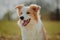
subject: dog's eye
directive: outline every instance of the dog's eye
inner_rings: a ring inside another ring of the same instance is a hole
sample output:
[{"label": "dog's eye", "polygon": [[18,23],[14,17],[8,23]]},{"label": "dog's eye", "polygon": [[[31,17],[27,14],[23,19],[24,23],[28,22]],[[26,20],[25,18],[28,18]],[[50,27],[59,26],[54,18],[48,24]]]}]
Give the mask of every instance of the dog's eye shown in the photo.
[{"label": "dog's eye", "polygon": [[22,12],[21,13],[22,15]]},{"label": "dog's eye", "polygon": [[27,14],[30,14],[30,12],[27,12]]}]

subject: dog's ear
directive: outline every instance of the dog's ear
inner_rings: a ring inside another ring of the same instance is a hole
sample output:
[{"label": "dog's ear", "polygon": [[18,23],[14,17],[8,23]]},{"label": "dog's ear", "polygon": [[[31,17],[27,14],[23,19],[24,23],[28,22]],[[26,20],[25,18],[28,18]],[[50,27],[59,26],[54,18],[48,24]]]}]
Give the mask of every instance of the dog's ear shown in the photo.
[{"label": "dog's ear", "polygon": [[18,16],[20,16],[21,10],[23,8],[24,4],[21,4],[16,6]]},{"label": "dog's ear", "polygon": [[17,5],[16,8],[16,9],[20,9],[25,5],[23,4],[19,4],[21,5]]},{"label": "dog's ear", "polygon": [[35,4],[31,4],[30,7],[30,9],[36,12],[42,8],[40,6]]}]

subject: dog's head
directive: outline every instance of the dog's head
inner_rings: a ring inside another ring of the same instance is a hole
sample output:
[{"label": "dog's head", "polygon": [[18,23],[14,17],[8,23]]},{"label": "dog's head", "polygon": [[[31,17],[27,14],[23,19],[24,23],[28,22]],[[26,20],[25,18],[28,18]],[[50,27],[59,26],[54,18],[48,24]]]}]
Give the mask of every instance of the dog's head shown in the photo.
[{"label": "dog's head", "polygon": [[38,11],[40,10],[40,6],[33,4],[29,6],[25,6],[22,4],[19,5],[15,8],[17,8],[17,12],[19,17],[20,24],[23,26],[26,26],[30,23],[32,23],[32,20],[36,21],[37,23],[38,19],[38,13],[39,15]]}]

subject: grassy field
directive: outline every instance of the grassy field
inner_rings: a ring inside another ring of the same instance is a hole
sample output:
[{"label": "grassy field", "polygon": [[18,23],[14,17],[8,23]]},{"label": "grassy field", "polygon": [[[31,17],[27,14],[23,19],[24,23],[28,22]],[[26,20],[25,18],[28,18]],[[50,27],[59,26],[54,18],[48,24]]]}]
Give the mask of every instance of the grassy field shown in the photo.
[{"label": "grassy field", "polygon": [[48,37],[49,35],[50,40],[60,40],[60,21],[43,21],[45,27],[47,31]]},{"label": "grassy field", "polygon": [[0,21],[0,40],[21,40],[21,32],[17,24],[17,21],[10,21],[6,20],[4,21]]},{"label": "grassy field", "polygon": [[[20,39],[20,37],[19,35],[21,35],[21,32],[17,24],[17,21],[10,21],[6,20],[4,21],[0,21],[0,35],[3,36],[1,35],[10,36],[17,36],[18,35]],[[60,40],[60,21],[43,21],[43,23],[47,31],[48,36],[49,40]],[[10,38],[10,40],[11,40],[11,39]],[[14,39],[13,38],[13,40],[14,40]],[[16,40],[17,40],[17,39],[16,38]],[[18,38],[18,40],[19,40],[19,39]]]}]

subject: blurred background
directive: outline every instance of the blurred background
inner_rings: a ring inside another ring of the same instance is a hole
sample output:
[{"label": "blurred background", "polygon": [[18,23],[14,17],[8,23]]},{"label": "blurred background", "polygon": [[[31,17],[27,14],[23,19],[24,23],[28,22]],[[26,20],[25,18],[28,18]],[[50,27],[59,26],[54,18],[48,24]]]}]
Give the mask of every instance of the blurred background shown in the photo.
[{"label": "blurred background", "polygon": [[28,5],[32,4],[36,4],[41,6],[41,11],[40,15],[41,13],[41,18],[45,28],[46,28],[47,34],[49,40],[60,40],[60,0],[0,0],[0,40],[21,40],[21,33],[20,28],[19,28],[17,23],[18,19],[18,18],[15,7],[16,7],[16,5],[20,4],[24,4],[28,6]]}]

